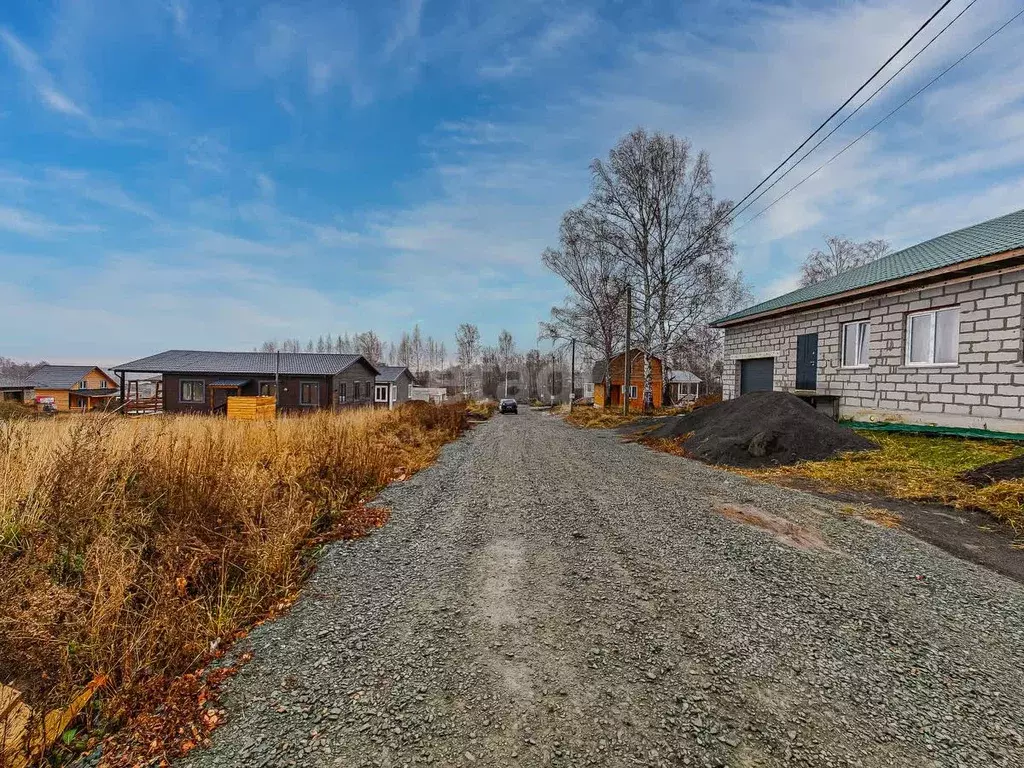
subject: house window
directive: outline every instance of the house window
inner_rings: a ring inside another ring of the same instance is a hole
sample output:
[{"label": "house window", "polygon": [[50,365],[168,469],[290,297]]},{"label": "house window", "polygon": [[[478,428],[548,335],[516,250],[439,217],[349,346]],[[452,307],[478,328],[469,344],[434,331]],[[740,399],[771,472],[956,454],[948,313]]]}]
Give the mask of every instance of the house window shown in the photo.
[{"label": "house window", "polygon": [[386,384],[382,385],[376,385],[375,390],[375,402],[381,403],[388,402],[389,389],[389,385]]},{"label": "house window", "polygon": [[179,401],[185,403],[203,403],[205,400],[205,382],[201,380],[182,380],[180,383]]},{"label": "house window", "polygon": [[584,397],[593,397],[594,391],[594,383],[590,382],[586,382],[584,385]]},{"label": "house window", "polygon": [[319,403],[319,383],[315,382],[302,382],[300,385],[300,397],[299,401],[301,406],[317,406]]},{"label": "house window", "polygon": [[360,397],[360,382],[353,382],[353,400],[358,400]]},{"label": "house window", "polygon": [[341,382],[337,384],[338,400],[339,403],[344,403],[347,398],[347,382]]},{"label": "house window", "polygon": [[80,389],[85,389],[87,386],[86,381],[83,380],[78,383],[77,388]]},{"label": "house window", "polygon": [[276,384],[273,382],[259,382],[259,396],[276,396]]},{"label": "house window", "polygon": [[106,380],[102,380],[100,384],[100,388],[105,390],[109,388],[109,384]]},{"label": "house window", "polygon": [[948,365],[957,363],[959,335],[959,308],[952,308],[914,314],[907,317],[906,361],[908,365]]},{"label": "house window", "polygon": [[846,323],[843,327],[842,362],[842,367],[867,367],[869,363],[869,351],[870,323],[866,321]]},{"label": "house window", "polygon": [[638,389],[636,385],[631,385],[629,388],[629,399],[636,399],[638,395]]}]

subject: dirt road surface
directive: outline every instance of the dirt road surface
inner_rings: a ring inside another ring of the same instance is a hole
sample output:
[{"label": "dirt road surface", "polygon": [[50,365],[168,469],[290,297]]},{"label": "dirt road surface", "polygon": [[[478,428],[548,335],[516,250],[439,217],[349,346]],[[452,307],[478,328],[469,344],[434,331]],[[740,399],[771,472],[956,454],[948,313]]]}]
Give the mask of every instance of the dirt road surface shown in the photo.
[{"label": "dirt road surface", "polygon": [[749,482],[735,475],[620,441],[612,432],[577,430],[544,413],[496,417],[446,449],[436,466],[385,492],[380,501],[395,510],[388,526],[360,543],[332,545],[291,613],[259,628],[241,646],[255,655],[225,690],[229,722],[185,762],[193,766],[485,766],[1023,766],[1024,750],[1024,589],[1013,581],[953,557],[906,534],[870,525],[811,495]]}]

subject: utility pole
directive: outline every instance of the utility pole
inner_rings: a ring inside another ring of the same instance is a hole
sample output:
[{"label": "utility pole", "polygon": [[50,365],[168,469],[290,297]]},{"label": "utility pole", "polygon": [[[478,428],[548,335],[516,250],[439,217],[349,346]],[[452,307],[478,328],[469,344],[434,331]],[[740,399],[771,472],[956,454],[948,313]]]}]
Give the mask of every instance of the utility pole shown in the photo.
[{"label": "utility pole", "polygon": [[630,362],[631,342],[632,305],[631,296],[631,285],[627,283],[626,290],[626,305],[625,339],[623,389],[622,393],[623,397],[623,415],[628,417],[629,407],[629,397],[631,378],[631,366]]},{"label": "utility pole", "polygon": [[551,400],[553,404],[555,397],[555,355],[553,351],[551,354]]},{"label": "utility pole", "polygon": [[575,348],[576,342],[575,338],[571,338],[571,369],[570,373],[571,383],[570,387],[569,408],[570,412],[572,411],[575,391]]}]

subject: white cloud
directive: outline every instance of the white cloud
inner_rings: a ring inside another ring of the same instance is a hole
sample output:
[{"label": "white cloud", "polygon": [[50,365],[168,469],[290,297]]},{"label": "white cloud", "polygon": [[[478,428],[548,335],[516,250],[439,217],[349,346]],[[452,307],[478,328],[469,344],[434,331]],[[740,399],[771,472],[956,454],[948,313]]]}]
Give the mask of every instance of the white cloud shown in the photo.
[{"label": "white cloud", "polygon": [[64,234],[74,233],[95,232],[99,230],[99,226],[88,224],[60,224],[49,220],[39,215],[12,207],[0,206],[0,229],[17,235],[46,239],[54,238]]},{"label": "white cloud", "polygon": [[47,108],[65,115],[80,118],[88,118],[88,114],[69,97],[57,88],[50,73],[40,63],[37,55],[17,37],[7,29],[0,28],[0,37],[7,49],[10,58],[22,72],[27,82],[34,90],[39,99]]}]

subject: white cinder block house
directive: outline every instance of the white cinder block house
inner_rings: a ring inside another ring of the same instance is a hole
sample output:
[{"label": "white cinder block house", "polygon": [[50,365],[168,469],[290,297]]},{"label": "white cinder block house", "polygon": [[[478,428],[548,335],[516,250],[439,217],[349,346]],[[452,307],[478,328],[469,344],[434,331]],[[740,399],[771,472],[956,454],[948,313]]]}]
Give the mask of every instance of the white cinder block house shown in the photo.
[{"label": "white cinder block house", "polygon": [[742,310],[714,323],[724,330],[724,398],[732,398],[749,391],[772,389],[837,399],[842,418],[1024,432],[1024,324],[1021,317],[1024,288],[1024,214],[1021,210],[911,247],[832,278]]}]

